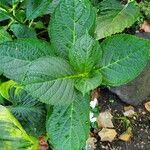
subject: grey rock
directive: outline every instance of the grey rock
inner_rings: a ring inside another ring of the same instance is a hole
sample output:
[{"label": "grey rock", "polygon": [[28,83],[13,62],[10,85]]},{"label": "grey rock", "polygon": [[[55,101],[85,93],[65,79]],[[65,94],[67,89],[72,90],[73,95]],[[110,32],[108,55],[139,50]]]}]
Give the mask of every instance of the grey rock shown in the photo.
[{"label": "grey rock", "polygon": [[135,35],[142,38],[146,39],[150,39],[150,33],[148,32],[145,32],[141,33],[136,33]]},{"label": "grey rock", "polygon": [[[136,106],[146,100],[147,100],[150,95],[150,59],[147,65],[141,74],[134,80],[125,85],[119,87],[111,88],[110,87],[110,91],[111,91],[119,96],[120,99],[124,102],[130,104],[134,106]],[[150,33],[139,33],[135,35],[146,39],[150,39]]]}]

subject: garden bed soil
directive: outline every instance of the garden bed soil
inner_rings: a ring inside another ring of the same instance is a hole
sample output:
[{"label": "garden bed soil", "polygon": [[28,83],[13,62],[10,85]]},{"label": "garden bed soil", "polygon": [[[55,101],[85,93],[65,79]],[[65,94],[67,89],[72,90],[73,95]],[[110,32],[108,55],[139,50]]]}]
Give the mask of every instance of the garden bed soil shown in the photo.
[{"label": "garden bed soil", "polygon": [[[130,125],[132,129],[133,135],[130,141],[126,142],[122,141],[117,138],[112,142],[101,142],[99,136],[96,136],[98,142],[97,143],[97,150],[102,150],[100,149],[107,150],[150,150],[150,112],[147,111],[144,106],[145,101],[144,103],[141,104],[135,107],[134,107],[136,114],[137,115],[131,118],[127,118],[130,120]],[[126,131],[126,128],[123,122],[116,118],[123,117],[124,107],[129,105],[121,101],[116,95],[112,93],[107,89],[101,89],[100,91],[99,106],[100,112],[107,111],[105,110],[110,110],[112,115],[113,115],[113,122],[115,127],[113,128],[117,131],[118,135],[119,135]]]}]

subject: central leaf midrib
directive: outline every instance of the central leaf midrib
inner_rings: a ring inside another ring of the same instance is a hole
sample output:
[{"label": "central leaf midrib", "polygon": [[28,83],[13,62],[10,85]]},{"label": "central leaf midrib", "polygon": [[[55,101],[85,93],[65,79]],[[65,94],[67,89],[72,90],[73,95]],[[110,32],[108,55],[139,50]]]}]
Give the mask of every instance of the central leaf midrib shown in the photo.
[{"label": "central leaf midrib", "polygon": [[50,79],[48,80],[41,81],[37,82],[33,82],[27,85],[33,84],[36,83],[34,84],[38,83],[51,82],[61,80],[69,79],[82,78],[86,77],[88,74],[89,73],[82,73],[80,74],[74,75],[70,75],[69,77],[69,75],[64,77],[56,78],[55,78],[51,80]]},{"label": "central leaf midrib", "polygon": [[[72,134],[72,129],[73,123],[72,125],[73,120],[72,122],[73,118],[73,114],[74,108],[73,110],[74,106],[74,100],[71,105],[71,117],[70,115],[71,121],[70,130],[70,134],[69,134],[71,138],[72,136],[71,137]],[[71,141],[70,143],[71,145],[69,146],[72,147]],[[71,149],[72,149],[73,148],[71,148]]]}]

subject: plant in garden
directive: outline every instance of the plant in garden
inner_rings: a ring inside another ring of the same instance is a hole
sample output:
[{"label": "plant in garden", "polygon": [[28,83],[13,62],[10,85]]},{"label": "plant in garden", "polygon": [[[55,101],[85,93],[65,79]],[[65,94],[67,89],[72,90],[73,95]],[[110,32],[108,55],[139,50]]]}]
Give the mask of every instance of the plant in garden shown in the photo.
[{"label": "plant in garden", "polygon": [[[37,139],[29,136],[30,135],[37,137],[40,135],[46,135],[50,144],[59,150],[81,150],[84,146],[85,142],[88,137],[90,127],[89,116],[89,111],[90,91],[101,85],[108,86],[118,86],[126,83],[138,76],[145,66],[148,60],[150,46],[148,40],[141,39],[131,35],[121,34],[111,36],[110,35],[121,32],[127,27],[131,26],[139,18],[140,14],[138,6],[135,1],[130,1],[124,6],[117,1],[104,0],[99,5],[99,10],[93,7],[89,0],[68,0],[54,1],[50,4],[50,0],[34,1],[36,0],[27,0],[25,4],[18,1],[14,4],[26,9],[25,19],[24,24],[15,14],[8,13],[7,5],[2,3],[2,7],[1,11],[9,14],[7,16],[12,18],[11,23],[9,28],[17,38],[17,40],[12,40],[10,35],[4,31],[0,37],[4,36],[0,42],[0,74],[16,82],[2,83],[0,88],[1,94],[11,103],[10,106],[0,106],[0,124],[2,131],[9,127],[9,129],[0,136],[0,141],[1,145],[8,145],[8,149],[30,149],[34,150],[38,149]],[[42,40],[37,39],[35,29],[31,27],[34,23],[34,18],[51,12],[52,13],[48,29],[50,39],[50,43]],[[98,40],[108,36],[110,36],[100,43]],[[23,145],[19,145],[18,140],[21,140]],[[14,136],[11,130],[13,130],[17,133]],[[20,122],[20,123],[11,115],[13,114]],[[44,116],[47,111],[47,118]],[[29,22],[29,27],[25,24]],[[41,128],[43,124],[43,131]],[[46,126],[46,131],[44,130]]]}]

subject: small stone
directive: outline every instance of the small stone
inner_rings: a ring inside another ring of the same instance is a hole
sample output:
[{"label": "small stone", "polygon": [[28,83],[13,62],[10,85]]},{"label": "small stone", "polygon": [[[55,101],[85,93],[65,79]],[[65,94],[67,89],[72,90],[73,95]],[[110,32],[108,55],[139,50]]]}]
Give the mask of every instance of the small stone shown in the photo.
[{"label": "small stone", "polygon": [[132,106],[127,106],[129,107],[124,107],[125,112],[124,113],[123,112],[124,116],[128,117],[132,117],[136,114],[134,110],[134,107]]},{"label": "small stone", "polygon": [[119,136],[119,139],[126,142],[130,141],[131,138],[133,134],[132,133],[132,129],[133,128],[129,127],[126,132],[125,132]]},{"label": "small stone", "polygon": [[113,128],[114,126],[112,122],[112,120],[113,116],[111,115],[110,111],[107,111],[100,113],[97,119],[98,126],[101,128]]},{"label": "small stone", "polygon": [[143,115],[145,115],[147,113],[143,111],[142,114]]},{"label": "small stone", "polygon": [[86,140],[86,145],[85,150],[95,150],[96,149],[96,145],[97,139],[93,137],[89,137],[87,141]]},{"label": "small stone", "polygon": [[150,112],[150,101],[149,101],[145,103],[145,106],[146,110]]},{"label": "small stone", "polygon": [[134,115],[133,119],[136,120],[137,119]]},{"label": "small stone", "polygon": [[104,128],[98,133],[99,137],[100,135],[101,141],[107,141],[112,142],[116,137],[117,133],[115,129],[110,129]]},{"label": "small stone", "polygon": [[133,110],[134,112],[134,107],[132,106],[125,106],[124,108],[124,112],[125,111]]},{"label": "small stone", "polygon": [[105,149],[107,148],[103,145],[100,146],[104,149]]}]

